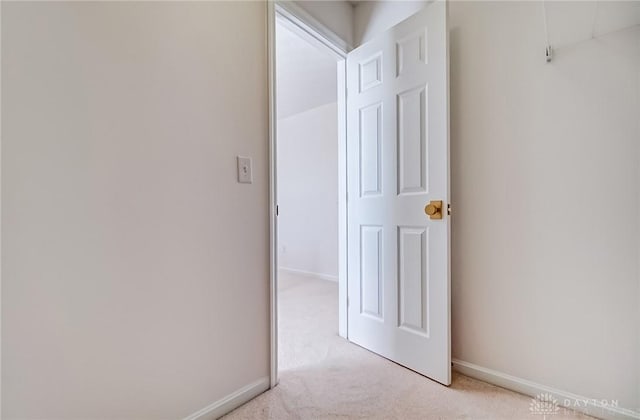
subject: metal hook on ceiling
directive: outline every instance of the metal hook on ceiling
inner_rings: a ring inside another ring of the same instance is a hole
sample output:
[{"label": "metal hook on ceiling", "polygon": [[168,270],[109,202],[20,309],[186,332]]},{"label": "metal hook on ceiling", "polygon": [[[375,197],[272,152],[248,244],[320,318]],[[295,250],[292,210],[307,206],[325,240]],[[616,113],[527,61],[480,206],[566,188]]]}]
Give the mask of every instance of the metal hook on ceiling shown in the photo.
[{"label": "metal hook on ceiling", "polygon": [[551,62],[553,58],[553,49],[550,43],[549,38],[547,16],[546,1],[543,0],[542,4],[543,8],[543,18],[545,38],[546,43],[545,52],[545,58],[547,63]]},{"label": "metal hook on ceiling", "polygon": [[553,57],[553,48],[549,45],[548,44],[545,50],[545,54],[546,62],[548,63],[552,61]]}]

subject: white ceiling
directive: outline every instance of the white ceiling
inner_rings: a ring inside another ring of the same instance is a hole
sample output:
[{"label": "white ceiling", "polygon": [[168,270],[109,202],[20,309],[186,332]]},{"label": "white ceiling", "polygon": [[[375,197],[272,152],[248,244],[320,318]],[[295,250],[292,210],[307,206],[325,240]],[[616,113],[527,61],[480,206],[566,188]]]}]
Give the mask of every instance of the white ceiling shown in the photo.
[{"label": "white ceiling", "polygon": [[[277,96],[278,118],[282,118],[320,106],[337,100],[337,75],[336,58],[330,55],[315,44],[293,32],[286,24],[279,21],[276,26],[277,46]],[[552,1],[540,2],[546,9],[547,24],[550,44],[557,49],[596,37],[640,24],[640,0],[630,1]],[[355,4],[355,0],[350,1]]]},{"label": "white ceiling", "polygon": [[562,47],[603,35],[640,24],[640,1],[604,1],[548,1],[544,3],[546,8],[547,16],[547,24],[550,44],[555,47]]},{"label": "white ceiling", "polygon": [[282,118],[326,104],[337,101],[337,59],[299,36],[279,21],[276,26],[276,78],[278,118]]}]

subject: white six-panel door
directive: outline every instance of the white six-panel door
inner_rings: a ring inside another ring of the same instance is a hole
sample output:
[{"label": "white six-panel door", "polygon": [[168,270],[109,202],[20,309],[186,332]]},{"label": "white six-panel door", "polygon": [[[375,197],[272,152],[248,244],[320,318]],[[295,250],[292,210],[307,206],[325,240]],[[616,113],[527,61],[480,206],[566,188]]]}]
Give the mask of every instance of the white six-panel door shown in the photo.
[{"label": "white six-panel door", "polygon": [[[347,106],[348,258],[348,338],[355,343],[446,385],[451,381],[450,332],[449,219],[446,208],[449,201],[447,9],[445,1],[438,1],[348,54],[347,62],[348,93]],[[431,200],[443,200],[443,219],[430,219],[424,209]]]}]

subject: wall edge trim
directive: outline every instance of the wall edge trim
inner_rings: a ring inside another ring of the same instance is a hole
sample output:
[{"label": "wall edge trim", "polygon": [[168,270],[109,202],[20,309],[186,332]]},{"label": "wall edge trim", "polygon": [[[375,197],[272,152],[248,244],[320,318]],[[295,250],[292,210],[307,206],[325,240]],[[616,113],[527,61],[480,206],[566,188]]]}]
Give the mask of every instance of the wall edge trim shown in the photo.
[{"label": "wall edge trim", "polygon": [[237,408],[264,392],[270,388],[270,378],[266,376],[248,384],[217,401],[195,412],[188,416],[183,418],[183,420],[194,420],[217,419]]},{"label": "wall edge trim", "polygon": [[318,39],[337,54],[346,58],[346,54],[355,48],[352,43],[346,40],[312,15],[303,8],[291,0],[276,0],[276,12],[289,21],[309,33],[314,32],[321,37]]},{"label": "wall edge trim", "polygon": [[[604,419],[632,419],[636,420],[640,419],[640,412],[618,407],[608,406],[603,405],[599,400],[585,397],[545,385],[536,383],[531,381],[454,358],[452,361],[453,369],[463,375],[532,397],[542,393],[552,394],[559,401],[559,405],[582,413]],[[571,402],[567,406],[565,403],[567,400]]]}]

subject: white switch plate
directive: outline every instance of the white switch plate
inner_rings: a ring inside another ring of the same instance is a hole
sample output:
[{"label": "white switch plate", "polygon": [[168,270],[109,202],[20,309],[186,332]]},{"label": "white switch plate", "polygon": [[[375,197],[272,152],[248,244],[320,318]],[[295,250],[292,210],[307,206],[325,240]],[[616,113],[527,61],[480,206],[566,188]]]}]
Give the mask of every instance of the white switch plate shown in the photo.
[{"label": "white switch plate", "polygon": [[252,162],[250,157],[237,156],[237,161],[238,183],[245,183],[252,184]]}]

